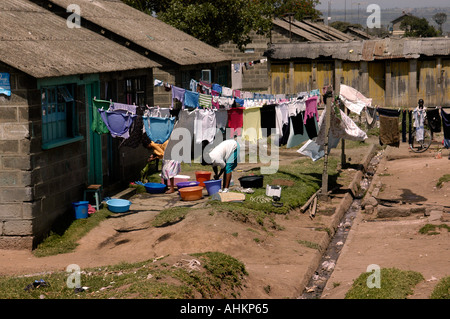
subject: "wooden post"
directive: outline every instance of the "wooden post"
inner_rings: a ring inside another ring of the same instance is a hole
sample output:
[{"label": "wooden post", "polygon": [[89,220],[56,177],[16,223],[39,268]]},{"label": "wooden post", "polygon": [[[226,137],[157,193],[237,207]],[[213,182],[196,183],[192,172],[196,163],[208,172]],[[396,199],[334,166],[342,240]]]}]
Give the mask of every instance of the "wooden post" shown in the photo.
[{"label": "wooden post", "polygon": [[329,200],[328,193],[328,170],[327,172],[328,164],[328,151],[329,135],[331,115],[331,108],[332,98],[327,98],[327,100],[325,108],[326,112],[325,121],[325,136],[324,153],[325,151],[324,160],[324,165],[322,177],[322,185],[321,192],[319,195],[319,199],[322,201],[327,201]]},{"label": "wooden post", "polygon": [[[344,168],[346,165],[345,145],[345,139],[341,139],[341,168]],[[342,108],[339,108],[343,110],[346,115],[348,115],[347,109],[345,105],[342,105]]]}]

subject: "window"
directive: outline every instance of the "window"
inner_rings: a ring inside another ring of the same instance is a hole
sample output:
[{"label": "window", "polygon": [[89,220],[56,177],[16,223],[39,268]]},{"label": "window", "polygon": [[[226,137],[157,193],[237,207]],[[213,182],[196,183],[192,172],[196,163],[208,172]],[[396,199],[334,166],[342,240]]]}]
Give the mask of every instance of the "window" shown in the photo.
[{"label": "window", "polygon": [[146,80],[145,76],[141,77],[131,78],[125,80],[125,89],[126,103],[130,105],[134,103],[135,105],[142,106],[146,106]]},{"label": "window", "polygon": [[68,85],[54,86],[42,88],[41,91],[41,103],[42,125],[42,149],[48,149],[82,139],[82,136],[79,136],[78,131],[77,119],[75,111],[75,102],[74,97],[75,84],[70,84]]}]

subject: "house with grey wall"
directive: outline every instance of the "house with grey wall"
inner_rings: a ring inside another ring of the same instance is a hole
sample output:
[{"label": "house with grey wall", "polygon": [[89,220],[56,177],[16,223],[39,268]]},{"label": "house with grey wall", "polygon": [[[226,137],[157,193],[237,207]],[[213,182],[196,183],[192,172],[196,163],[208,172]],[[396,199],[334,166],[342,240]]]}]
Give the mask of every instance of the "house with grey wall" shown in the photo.
[{"label": "house with grey wall", "polygon": [[[92,130],[94,98],[129,104],[154,106],[159,94],[152,84],[157,74],[168,74],[167,80],[177,84],[181,83],[183,72],[199,72],[203,69],[216,70],[221,67],[229,68],[230,63],[222,53],[219,58],[200,58],[188,49],[194,47],[203,48],[205,44],[193,38],[177,33],[170,27],[141,12],[116,1],[68,1],[72,3],[79,2],[82,12],[100,14],[93,8],[88,8],[83,5],[97,5],[103,10],[118,10],[116,18],[121,20],[120,28],[139,36],[126,38],[126,34],[115,33],[114,26],[109,27],[84,19],[79,28],[70,28],[67,24],[67,17],[55,12],[56,2],[32,0],[11,0],[0,2],[0,243],[0,249],[32,249],[45,238],[54,225],[62,220],[71,220],[74,216],[72,203],[83,199],[83,192],[88,184],[102,184],[104,196],[109,196],[138,179],[149,154],[146,148],[119,147],[120,141],[109,134],[99,134]],[[141,39],[161,35],[152,46],[145,47]],[[138,20],[142,28],[149,28],[147,35],[135,28]],[[146,24],[145,19],[150,19],[159,28],[153,29]],[[170,98],[166,92],[160,96],[168,106]],[[165,54],[167,49],[177,45],[181,48]],[[165,32],[173,32],[174,38],[164,38]],[[127,23],[126,15],[132,20],[135,13],[135,21]],[[187,41],[179,41],[178,35]],[[191,55],[197,59],[188,59]]]}]

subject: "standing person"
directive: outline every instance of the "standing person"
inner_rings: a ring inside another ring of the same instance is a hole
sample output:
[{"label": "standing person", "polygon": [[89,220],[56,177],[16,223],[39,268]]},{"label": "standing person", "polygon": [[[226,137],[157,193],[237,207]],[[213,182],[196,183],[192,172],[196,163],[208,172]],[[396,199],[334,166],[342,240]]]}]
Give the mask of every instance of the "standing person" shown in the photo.
[{"label": "standing person", "polygon": [[[229,187],[232,175],[232,171],[237,167],[239,151],[239,144],[236,139],[238,138],[235,135],[234,139],[225,140],[215,147],[209,154],[214,173],[214,179],[216,180],[220,179],[221,175],[224,174],[223,183],[223,192],[227,192]],[[219,173],[218,170],[219,166],[221,169]]]},{"label": "standing person", "polygon": [[418,106],[413,110],[414,126],[416,130],[416,140],[420,143],[422,144],[424,139],[424,126],[426,118],[426,107],[424,107],[424,103],[423,99],[419,99],[418,102]]},{"label": "standing person", "polygon": [[[148,160],[149,162],[158,159],[162,159],[161,177],[164,179],[164,183],[170,188],[165,193],[168,194],[174,193],[175,189],[174,188],[174,177],[180,173],[181,169],[181,163],[177,161],[173,160],[163,160],[164,152],[169,140],[168,140],[162,144],[157,144],[152,141],[148,144],[147,148],[152,149],[153,151]],[[170,181],[170,184],[167,182]]]}]

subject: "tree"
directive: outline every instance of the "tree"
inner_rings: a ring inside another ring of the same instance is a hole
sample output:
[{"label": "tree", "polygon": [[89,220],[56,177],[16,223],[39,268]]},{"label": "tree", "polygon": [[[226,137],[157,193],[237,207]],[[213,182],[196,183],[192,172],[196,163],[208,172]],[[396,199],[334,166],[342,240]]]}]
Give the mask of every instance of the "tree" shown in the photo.
[{"label": "tree", "polygon": [[437,13],[433,16],[433,20],[438,24],[440,33],[442,36],[443,32],[442,26],[447,20],[447,14],[442,12],[441,13]]},{"label": "tree", "polygon": [[216,47],[231,40],[242,50],[251,42],[250,34],[252,30],[260,34],[269,35],[272,25],[272,20],[274,16],[292,13],[297,20],[307,16],[315,18],[321,14],[314,7],[320,2],[316,0],[230,0],[122,0],[123,2],[149,14],[155,14],[158,19],[183,31],[206,43]]},{"label": "tree", "polygon": [[419,18],[415,16],[406,16],[400,25],[400,29],[405,31],[405,37],[434,37],[438,36],[438,32],[433,26],[429,25],[428,21],[424,18]]}]

